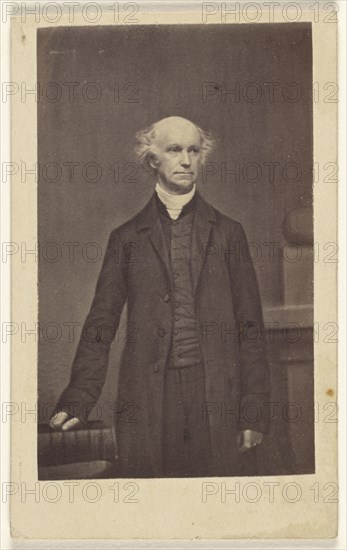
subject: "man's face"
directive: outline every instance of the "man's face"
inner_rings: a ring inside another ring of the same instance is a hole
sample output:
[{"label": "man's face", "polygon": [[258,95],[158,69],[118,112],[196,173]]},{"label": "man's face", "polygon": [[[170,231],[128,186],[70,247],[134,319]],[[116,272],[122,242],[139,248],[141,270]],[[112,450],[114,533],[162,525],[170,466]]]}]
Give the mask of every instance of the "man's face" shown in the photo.
[{"label": "man's face", "polygon": [[189,192],[192,188],[198,177],[201,165],[201,157],[200,144],[201,140],[199,132],[193,124],[187,120],[177,119],[173,119],[163,122],[158,125],[156,137],[154,143],[155,153],[154,157],[150,161],[150,165],[156,170],[159,182],[164,189],[174,194],[184,194]]}]

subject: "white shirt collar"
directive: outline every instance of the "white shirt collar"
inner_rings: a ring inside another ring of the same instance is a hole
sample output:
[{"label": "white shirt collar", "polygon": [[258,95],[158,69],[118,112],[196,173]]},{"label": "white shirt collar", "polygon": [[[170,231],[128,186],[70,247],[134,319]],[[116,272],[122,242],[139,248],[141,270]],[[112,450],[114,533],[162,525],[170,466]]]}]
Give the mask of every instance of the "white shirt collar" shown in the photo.
[{"label": "white shirt collar", "polygon": [[193,197],[195,193],[196,189],[195,183],[192,190],[185,194],[181,195],[175,195],[168,192],[161,187],[159,183],[157,183],[155,189],[157,193],[160,200],[164,203],[171,218],[175,220],[178,218],[183,208]]}]

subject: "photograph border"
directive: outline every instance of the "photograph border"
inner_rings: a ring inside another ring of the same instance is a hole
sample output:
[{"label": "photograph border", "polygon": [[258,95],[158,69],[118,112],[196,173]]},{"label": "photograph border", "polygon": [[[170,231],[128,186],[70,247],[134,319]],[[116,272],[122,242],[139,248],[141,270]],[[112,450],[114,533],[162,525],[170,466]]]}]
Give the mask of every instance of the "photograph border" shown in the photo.
[{"label": "photograph border", "polygon": [[[53,514],[64,522],[64,538],[97,538],[188,539],[192,538],[215,539],[246,538],[328,538],[336,536],[337,522],[337,502],[324,502],[324,495],[314,502],[312,487],[316,482],[323,492],[326,484],[337,484],[337,424],[319,421],[315,425],[316,474],[301,476],[273,476],[265,478],[267,483],[279,483],[281,489],[294,480],[300,486],[301,498],[295,504],[280,497],[280,506],[267,501],[264,493],[255,510],[254,503],[243,501],[238,503],[222,502],[220,497],[202,503],[202,479],[162,479],[138,480],[141,496],[136,507],[124,502],[113,503],[114,492],[109,489],[111,480],[98,480],[103,495],[93,507],[93,516],[99,519],[94,526],[88,520],[92,505],[80,495],[71,503],[62,500],[55,503]],[[19,538],[61,538],[60,524],[51,523],[52,504],[41,498],[35,503],[14,495],[11,508],[12,536]],[[39,497],[44,483],[37,481],[36,452],[37,438],[35,421],[23,423],[20,416],[12,416],[11,457],[12,482],[32,486],[39,483]],[[28,326],[34,326],[37,321],[37,265],[34,258],[24,264],[19,256],[12,257],[12,321],[17,322],[24,318]],[[37,392],[37,342],[28,339],[23,346],[20,336],[12,339],[12,387],[11,400],[15,403],[35,403]],[[37,209],[35,181],[22,182],[19,174],[12,175],[12,242],[37,242]],[[36,136],[37,130],[36,103],[22,103],[19,96],[12,97],[12,162],[25,161],[28,167],[34,165],[37,157]],[[12,24],[12,81],[34,83],[36,72],[36,29],[47,24],[29,20],[24,23],[14,17]],[[335,24],[329,25],[320,22],[312,24],[313,38],[313,82],[337,82],[337,30]],[[337,104],[314,103],[314,160],[320,163],[337,162]],[[337,322],[337,265],[316,263],[315,267],[314,304],[315,323]],[[319,183],[314,188],[314,228],[315,242],[337,242],[337,190]],[[337,395],[337,345],[318,341],[315,345],[315,402],[323,405],[330,394]],[[201,13],[168,14],[164,13],[142,13],[140,24],[167,23],[201,24]],[[238,483],[245,485],[249,481],[241,478],[219,478],[219,492],[223,482],[228,489]],[[313,14],[308,12],[305,20],[312,21]],[[160,524],[153,522],[153,517],[161,517]],[[79,25],[83,22],[77,18],[73,25]],[[234,519],[230,528],[230,513]],[[247,519],[252,523],[251,533]],[[66,19],[58,25],[66,25]],[[261,477],[258,483],[265,484]],[[54,482],[60,486],[65,482]]]}]

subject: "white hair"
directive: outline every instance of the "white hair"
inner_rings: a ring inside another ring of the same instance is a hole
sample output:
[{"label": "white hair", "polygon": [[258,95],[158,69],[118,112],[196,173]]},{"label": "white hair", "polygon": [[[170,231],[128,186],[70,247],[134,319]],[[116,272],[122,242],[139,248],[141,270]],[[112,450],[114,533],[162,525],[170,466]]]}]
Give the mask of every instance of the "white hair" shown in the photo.
[{"label": "white hair", "polygon": [[[158,121],[150,126],[137,132],[136,135],[137,144],[135,148],[135,153],[138,160],[143,164],[147,164],[151,154],[155,154],[155,150],[153,144],[157,131],[157,125],[162,121]],[[214,148],[215,141],[209,133],[203,130],[198,126],[194,124],[200,135],[201,141],[200,149],[201,153],[201,159],[202,163],[206,162],[208,156]]]}]

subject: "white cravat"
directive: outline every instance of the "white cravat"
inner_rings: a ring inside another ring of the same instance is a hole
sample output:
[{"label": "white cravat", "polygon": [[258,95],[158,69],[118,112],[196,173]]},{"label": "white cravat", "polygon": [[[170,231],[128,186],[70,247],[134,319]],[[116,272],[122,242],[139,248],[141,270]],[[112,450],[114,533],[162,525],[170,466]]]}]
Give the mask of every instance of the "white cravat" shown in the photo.
[{"label": "white cravat", "polygon": [[193,189],[187,193],[182,195],[174,195],[168,192],[161,187],[157,182],[155,190],[157,193],[160,200],[164,203],[171,218],[172,219],[176,220],[179,216],[183,208],[193,197],[196,189],[196,185],[194,183]]}]

